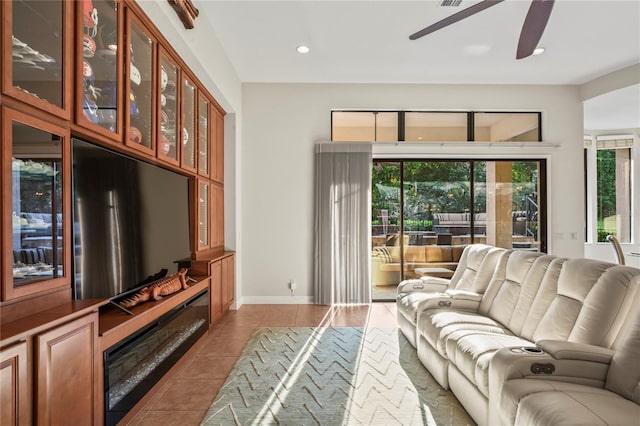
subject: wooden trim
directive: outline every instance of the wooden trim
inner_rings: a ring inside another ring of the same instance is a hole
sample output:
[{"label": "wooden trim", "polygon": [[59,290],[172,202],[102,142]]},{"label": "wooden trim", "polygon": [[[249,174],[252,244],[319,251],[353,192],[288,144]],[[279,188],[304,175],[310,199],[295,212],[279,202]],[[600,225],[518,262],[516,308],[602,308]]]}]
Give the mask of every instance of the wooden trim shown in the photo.
[{"label": "wooden trim", "polygon": [[[16,321],[26,317],[48,309],[52,306],[58,306],[72,301],[72,295],[71,286],[66,287],[60,287],[40,292],[37,294],[15,299],[8,300],[0,304],[0,324],[5,324],[9,322]],[[7,336],[0,336],[3,338]]]},{"label": "wooden trim", "polygon": [[20,340],[27,339],[33,335],[38,334],[86,315],[98,311],[100,307],[108,303],[108,300],[96,299],[86,299],[82,300],[71,300],[47,309],[43,309],[36,313],[11,322],[3,322],[0,326],[0,347]]}]

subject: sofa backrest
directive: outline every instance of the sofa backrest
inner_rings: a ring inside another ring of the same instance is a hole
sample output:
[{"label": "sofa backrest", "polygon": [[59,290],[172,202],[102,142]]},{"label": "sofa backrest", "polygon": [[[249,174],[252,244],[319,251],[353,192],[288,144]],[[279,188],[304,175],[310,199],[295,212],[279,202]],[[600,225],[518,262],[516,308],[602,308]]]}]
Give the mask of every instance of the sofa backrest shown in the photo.
[{"label": "sofa backrest", "polygon": [[526,316],[522,315],[522,321],[521,328],[518,333],[521,336],[533,341],[534,334],[540,322],[557,294],[557,290],[558,278],[563,266],[567,259],[553,256],[540,257],[536,262],[542,265],[546,263],[546,270],[539,286],[538,291],[529,308]]},{"label": "sofa backrest", "polygon": [[533,334],[533,340],[546,339],[558,339],[613,348],[620,339],[620,332],[638,291],[640,279],[640,269],[615,265],[611,263],[589,259],[570,259],[565,262],[558,277],[556,294]]},{"label": "sofa backrest", "polygon": [[510,329],[516,333],[520,332],[541,284],[549,264],[554,258],[542,253],[526,251],[511,251],[500,259],[485,295],[480,306],[480,311]]},{"label": "sofa backrest", "polygon": [[629,326],[625,331],[623,339],[616,350],[609,368],[605,384],[605,388],[611,391],[619,394],[640,404],[640,303],[636,303],[629,315],[630,322]]},{"label": "sofa backrest", "polygon": [[467,246],[462,253],[457,267],[450,281],[448,289],[466,290],[480,294],[484,294],[490,281],[500,257],[508,250],[483,244],[472,244]]}]

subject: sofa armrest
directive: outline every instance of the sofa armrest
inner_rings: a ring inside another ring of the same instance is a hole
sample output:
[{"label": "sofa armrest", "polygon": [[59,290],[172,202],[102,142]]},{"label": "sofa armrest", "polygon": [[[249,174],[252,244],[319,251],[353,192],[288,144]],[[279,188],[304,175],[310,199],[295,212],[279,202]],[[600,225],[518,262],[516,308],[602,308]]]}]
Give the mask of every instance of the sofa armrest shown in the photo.
[{"label": "sofa armrest", "polygon": [[412,279],[403,281],[397,286],[397,294],[404,293],[420,292],[423,293],[440,293],[444,292],[449,284],[449,279],[430,277],[427,279]]},{"label": "sofa armrest", "polygon": [[480,302],[482,298],[482,295],[477,293],[465,290],[460,290],[450,289],[445,291],[445,294],[449,295],[452,299],[457,300],[464,300],[476,302]]},{"label": "sofa armrest", "polygon": [[[504,348],[497,351],[491,359],[489,367],[489,401],[500,401],[503,386],[507,381],[519,379],[535,379],[553,380],[600,388],[604,387],[612,355],[610,357],[605,351],[595,350],[596,346],[567,342],[546,340],[542,345],[553,353],[548,353],[540,347],[532,345],[528,347]],[[489,404],[489,424],[500,424],[498,409],[494,404]],[[590,348],[595,349],[591,352],[599,355],[586,355]],[[571,358],[571,354],[575,354],[575,358]],[[554,353],[558,358],[553,357]]]},{"label": "sofa armrest", "polygon": [[610,364],[615,351],[611,349],[587,344],[554,340],[541,340],[536,342],[536,346],[557,360],[573,360],[590,361],[600,363]]},{"label": "sofa armrest", "polygon": [[[553,352],[547,352],[540,347],[535,345],[502,349],[496,352],[491,360],[489,369],[490,379],[502,383],[507,380],[534,377],[555,380],[570,381],[576,383],[600,386],[604,383],[611,360],[613,356],[613,351],[589,345],[567,342],[546,340],[543,344],[545,348],[549,348]],[[588,347],[593,348],[592,355],[587,355]],[[571,357],[572,353],[576,357]]]}]

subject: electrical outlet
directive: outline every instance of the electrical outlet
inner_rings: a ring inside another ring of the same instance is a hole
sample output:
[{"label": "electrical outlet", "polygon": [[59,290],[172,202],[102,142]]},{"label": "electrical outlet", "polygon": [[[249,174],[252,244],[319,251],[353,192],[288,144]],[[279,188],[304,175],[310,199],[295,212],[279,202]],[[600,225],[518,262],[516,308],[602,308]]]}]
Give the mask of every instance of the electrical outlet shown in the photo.
[{"label": "electrical outlet", "polygon": [[289,280],[289,289],[291,290],[295,290],[296,288],[296,284],[295,280]]}]

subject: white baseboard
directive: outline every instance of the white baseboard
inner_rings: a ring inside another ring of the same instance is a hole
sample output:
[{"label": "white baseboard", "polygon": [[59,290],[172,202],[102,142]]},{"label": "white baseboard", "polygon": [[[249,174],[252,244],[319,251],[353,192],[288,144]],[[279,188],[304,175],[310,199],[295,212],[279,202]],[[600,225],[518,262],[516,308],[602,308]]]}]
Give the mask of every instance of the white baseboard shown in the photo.
[{"label": "white baseboard", "polygon": [[243,296],[240,306],[243,304],[314,304],[313,296]]}]

